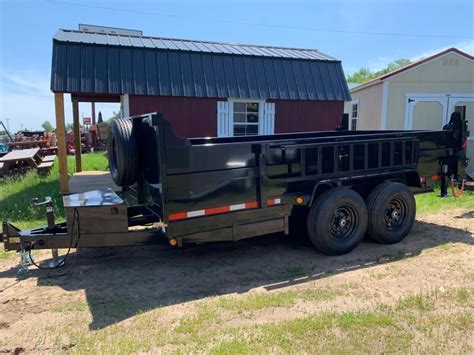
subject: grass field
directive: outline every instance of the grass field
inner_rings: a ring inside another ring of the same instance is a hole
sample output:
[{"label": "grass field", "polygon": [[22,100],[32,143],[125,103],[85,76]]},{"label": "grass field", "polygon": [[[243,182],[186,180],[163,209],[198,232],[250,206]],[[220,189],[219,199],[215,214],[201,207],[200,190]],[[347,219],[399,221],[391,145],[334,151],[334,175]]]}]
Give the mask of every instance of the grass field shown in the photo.
[{"label": "grass field", "polygon": [[[37,196],[41,201],[47,196],[52,197],[56,209],[55,214],[58,219],[64,218],[64,210],[62,204],[62,200],[59,190],[59,180],[58,163],[57,159],[49,176],[40,176],[35,171],[31,171],[22,176],[0,180],[0,216],[2,220],[7,219],[21,228],[30,228],[45,224],[45,215],[44,208],[40,208],[32,206],[31,199]],[[107,170],[108,166],[107,159],[103,152],[97,153],[83,154],[83,170]],[[71,176],[74,172],[75,166],[74,157],[68,156],[68,171]]]}]

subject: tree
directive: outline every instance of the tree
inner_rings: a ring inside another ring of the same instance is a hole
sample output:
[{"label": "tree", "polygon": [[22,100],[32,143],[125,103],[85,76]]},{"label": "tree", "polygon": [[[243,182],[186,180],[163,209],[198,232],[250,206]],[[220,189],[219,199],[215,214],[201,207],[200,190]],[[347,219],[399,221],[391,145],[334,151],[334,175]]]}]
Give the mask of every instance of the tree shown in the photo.
[{"label": "tree", "polygon": [[123,117],[122,116],[120,109],[119,111],[115,112],[117,111],[113,111],[113,115],[112,115],[111,119],[115,119]]},{"label": "tree", "polygon": [[97,123],[102,123],[103,121],[102,114],[99,110]]},{"label": "tree", "polygon": [[107,120],[105,121],[110,124],[114,119],[117,119],[122,117],[121,111],[120,110],[118,111],[113,111],[112,117],[111,117]]},{"label": "tree", "polygon": [[402,58],[389,63],[387,67],[381,70],[373,72],[366,68],[361,68],[355,73],[347,77],[347,82],[360,83],[364,83],[378,77],[406,66],[412,63],[409,59]]},{"label": "tree", "polygon": [[49,133],[54,131],[54,129],[52,125],[49,121],[44,121],[41,126],[45,131],[45,132]]}]

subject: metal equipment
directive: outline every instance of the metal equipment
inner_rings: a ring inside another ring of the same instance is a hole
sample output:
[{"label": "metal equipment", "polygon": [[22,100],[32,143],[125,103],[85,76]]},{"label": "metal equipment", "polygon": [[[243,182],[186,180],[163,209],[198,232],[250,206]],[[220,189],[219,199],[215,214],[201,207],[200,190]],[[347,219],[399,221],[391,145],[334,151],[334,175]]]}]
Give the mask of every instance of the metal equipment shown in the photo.
[{"label": "metal equipment", "polygon": [[465,161],[465,141],[467,137],[465,121],[454,120],[442,131],[336,131],[239,137],[186,139],[175,137],[169,122],[157,113],[115,120],[111,126],[108,152],[110,169],[115,182],[123,187],[127,201],[137,201],[131,205],[110,190],[99,190],[63,197],[67,221],[23,232],[7,221],[3,222],[3,242],[7,250],[52,249],[58,248],[139,245],[156,243],[166,238],[171,246],[221,241],[233,241],[270,233],[307,233],[316,248],[327,254],[343,254],[355,248],[365,234],[382,243],[396,243],[409,233],[415,218],[415,201],[412,194],[432,191],[434,181],[463,176]]}]

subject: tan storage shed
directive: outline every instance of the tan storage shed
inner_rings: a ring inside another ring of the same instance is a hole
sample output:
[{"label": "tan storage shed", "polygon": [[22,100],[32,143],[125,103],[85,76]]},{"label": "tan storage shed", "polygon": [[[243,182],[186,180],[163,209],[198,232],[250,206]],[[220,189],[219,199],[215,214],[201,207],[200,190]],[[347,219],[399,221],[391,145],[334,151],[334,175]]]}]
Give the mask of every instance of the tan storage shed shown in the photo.
[{"label": "tan storage shed", "polygon": [[468,156],[471,160],[467,172],[474,175],[474,57],[455,48],[449,49],[377,78],[351,89],[352,101],[345,105],[345,113],[349,114],[350,128],[363,129],[440,129],[447,123],[452,112],[458,110],[467,118],[471,134],[468,144]]}]

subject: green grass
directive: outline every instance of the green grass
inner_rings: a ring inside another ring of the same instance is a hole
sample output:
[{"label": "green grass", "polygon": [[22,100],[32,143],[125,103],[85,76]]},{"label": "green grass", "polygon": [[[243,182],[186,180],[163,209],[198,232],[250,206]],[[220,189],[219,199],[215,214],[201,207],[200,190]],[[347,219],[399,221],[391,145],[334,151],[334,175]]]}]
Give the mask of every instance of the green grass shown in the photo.
[{"label": "green grass", "polygon": [[252,294],[245,297],[223,297],[219,299],[218,304],[223,309],[239,313],[256,311],[268,308],[289,307],[295,304],[300,300],[308,302],[328,301],[345,294],[345,290],[341,288],[332,289],[326,288],[324,289],[309,289],[290,291],[279,293],[266,293]]},{"label": "green grass", "polygon": [[433,298],[428,295],[420,294],[416,294],[398,301],[396,308],[398,310],[410,310],[429,311],[434,308],[434,302]]},{"label": "green grass", "polygon": [[[104,353],[124,354],[131,353],[200,353],[223,354],[286,353],[397,353],[404,352],[413,353],[421,349],[427,353],[440,353],[451,352],[472,353],[473,348],[468,339],[474,328],[472,310],[473,288],[452,288],[443,293],[431,292],[409,296],[392,305],[380,303],[364,309],[342,311],[337,308],[307,313],[295,319],[278,320],[272,318],[272,308],[254,318],[239,313],[239,307],[243,304],[255,304],[255,294],[245,294],[231,297],[240,301],[230,304],[221,302],[221,298],[206,299],[186,306],[186,312],[181,315],[164,317],[161,309],[140,313],[127,321],[114,323],[109,326],[91,331],[87,328],[88,316],[83,302],[73,303],[54,310],[65,315],[64,321],[49,325],[47,335],[55,337],[53,352]],[[459,302],[457,310],[452,310],[453,300]],[[277,294],[283,299],[287,299],[286,293]],[[283,303],[276,302],[278,308]],[[121,307],[127,307],[125,302]]]},{"label": "green grass", "polygon": [[281,307],[290,306],[294,304],[296,300],[296,293],[292,292],[285,292],[287,293],[273,294],[258,294],[250,295],[244,298],[240,297],[227,297],[219,299],[219,304],[222,308],[239,312],[254,311],[266,308]]},{"label": "green grass", "polygon": [[[24,175],[0,179],[0,219],[9,221],[21,228],[30,228],[46,224],[44,208],[32,206],[31,199],[37,196],[41,201],[47,196],[52,197],[56,208],[55,215],[58,220],[64,219],[64,212],[61,195],[59,191],[59,179],[58,165],[57,158],[49,176],[39,176],[36,171],[31,171]],[[108,166],[107,159],[103,152],[83,154],[83,170],[107,170]],[[75,167],[74,157],[68,156],[68,171],[71,176],[75,172]]]},{"label": "green grass", "polygon": [[443,209],[448,209],[455,208],[464,209],[472,211],[474,210],[474,191],[465,191],[461,197],[456,198],[452,197],[452,194],[449,188],[448,193],[449,197],[445,198],[440,198],[440,192],[439,188],[435,188],[435,192],[421,194],[416,196],[417,210],[417,214],[421,215],[439,211]]}]

